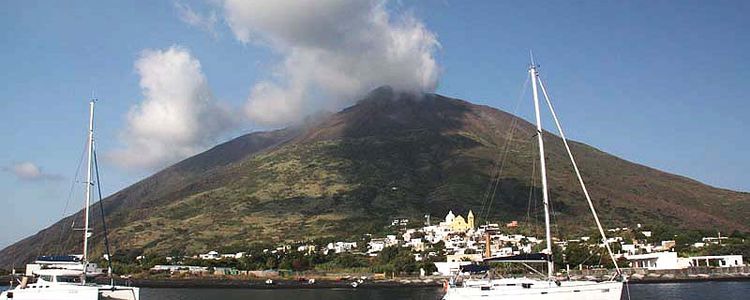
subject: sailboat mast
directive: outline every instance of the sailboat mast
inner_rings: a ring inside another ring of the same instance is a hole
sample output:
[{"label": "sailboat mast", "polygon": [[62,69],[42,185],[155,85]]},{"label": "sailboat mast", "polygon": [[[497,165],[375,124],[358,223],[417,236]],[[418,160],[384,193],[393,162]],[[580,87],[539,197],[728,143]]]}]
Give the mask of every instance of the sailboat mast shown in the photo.
[{"label": "sailboat mast", "polygon": [[92,163],[93,141],[93,129],[94,107],[94,99],[92,99],[89,104],[89,110],[90,114],[89,123],[89,127],[87,145],[87,172],[85,184],[86,184],[85,193],[84,222],[84,227],[83,229],[84,235],[83,256],[84,268],[88,261],[88,249],[89,227],[89,210],[91,197],[92,175]]},{"label": "sailboat mast", "polygon": [[549,198],[546,171],[546,164],[543,137],[543,131],[541,123],[540,109],[537,84],[538,74],[532,58],[532,63],[529,69],[529,73],[531,77],[534,104],[536,120],[537,135],[539,150],[539,157],[540,163],[543,199],[545,218],[546,251],[550,258],[547,261],[548,278],[552,278],[554,269],[554,263],[551,259],[552,251],[552,246],[550,220]]}]

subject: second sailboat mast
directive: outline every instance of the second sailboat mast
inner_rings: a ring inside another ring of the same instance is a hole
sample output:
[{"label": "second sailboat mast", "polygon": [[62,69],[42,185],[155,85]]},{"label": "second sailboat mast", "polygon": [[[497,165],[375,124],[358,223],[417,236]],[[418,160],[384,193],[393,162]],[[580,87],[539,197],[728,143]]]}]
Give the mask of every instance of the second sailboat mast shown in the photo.
[{"label": "second sailboat mast", "polygon": [[541,173],[543,200],[545,215],[546,252],[549,255],[547,264],[548,266],[548,278],[552,278],[554,269],[554,263],[551,258],[552,256],[552,245],[550,223],[550,215],[548,189],[547,183],[545,155],[543,137],[543,131],[541,123],[539,99],[538,100],[537,79],[538,79],[536,67],[532,58],[532,63],[529,69],[529,73],[531,77],[534,104],[536,119],[537,135],[539,150],[539,154]]},{"label": "second sailboat mast", "polygon": [[93,142],[94,100],[92,99],[89,104],[89,110],[90,114],[87,147],[87,172],[85,184],[86,184],[85,193],[84,222],[84,229],[83,227],[84,236],[83,255],[82,259],[85,265],[88,261],[88,254],[87,256],[88,249],[89,227],[89,210],[91,197],[92,175],[92,162]]}]

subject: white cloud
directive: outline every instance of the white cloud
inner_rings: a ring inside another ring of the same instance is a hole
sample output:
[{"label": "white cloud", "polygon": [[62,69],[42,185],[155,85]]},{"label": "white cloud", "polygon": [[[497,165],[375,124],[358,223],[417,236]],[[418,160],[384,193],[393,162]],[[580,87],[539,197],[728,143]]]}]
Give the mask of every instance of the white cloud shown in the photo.
[{"label": "white cloud", "polygon": [[109,158],[122,167],[141,169],[156,169],[197,153],[213,145],[218,137],[235,124],[235,119],[229,109],[215,99],[210,90],[206,78],[202,72],[200,62],[191,56],[188,50],[178,46],[173,46],[165,50],[144,50],[135,64],[135,68],[140,77],[140,84],[144,98],[141,103],[131,108],[127,116],[127,127],[121,132],[121,140],[126,147],[107,154]]},{"label": "white cloud", "polygon": [[[252,87],[244,108],[244,116],[257,124],[277,126],[301,120],[307,114],[321,110],[336,110],[348,105],[371,90],[385,84],[401,91],[414,92],[432,92],[438,83],[439,71],[434,55],[440,47],[436,35],[410,14],[390,12],[382,0],[349,1],[343,0],[292,1],[227,0],[219,3],[223,16],[237,40],[270,48],[281,57],[273,72]],[[123,167],[154,170],[195,154],[213,145],[220,136],[237,125],[240,117],[214,98],[200,64],[186,49],[175,46],[162,50],[145,50],[135,63],[144,99],[131,108],[126,118],[127,124],[121,133],[122,148],[108,153],[108,158]],[[179,18],[187,24],[216,35],[217,13],[198,13],[184,2],[173,2]]]},{"label": "white cloud", "polygon": [[371,0],[356,1],[344,0],[328,0],[308,1],[286,0],[267,1],[259,0],[226,0],[223,5],[226,20],[236,38],[243,43],[252,43],[270,47],[283,57],[271,78],[258,83],[252,88],[245,107],[246,114],[254,121],[266,125],[281,125],[298,120],[307,113],[321,109],[337,109],[350,104],[358,97],[381,85],[389,85],[398,90],[416,92],[434,91],[438,82],[439,69],[434,56],[440,46],[435,34],[428,30],[423,23],[408,14],[394,15],[387,10],[385,1]]},{"label": "white cloud", "polygon": [[218,38],[219,35],[216,26],[218,19],[216,12],[212,11],[206,14],[202,14],[195,11],[187,4],[180,1],[175,1],[174,5],[180,19],[182,21],[191,26],[207,32],[214,38]]},{"label": "white cloud", "polygon": [[22,162],[7,167],[3,167],[2,170],[11,173],[17,177],[17,179],[26,181],[45,180],[58,180],[63,178],[60,175],[44,173],[39,166],[31,162]]}]

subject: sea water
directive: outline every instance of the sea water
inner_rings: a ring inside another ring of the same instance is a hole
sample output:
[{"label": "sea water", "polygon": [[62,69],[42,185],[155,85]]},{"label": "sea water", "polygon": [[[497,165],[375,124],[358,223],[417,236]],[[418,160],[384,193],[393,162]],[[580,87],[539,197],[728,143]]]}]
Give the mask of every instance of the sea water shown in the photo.
[{"label": "sea water", "polygon": [[[379,299],[394,300],[398,299],[435,300],[441,297],[443,291],[439,288],[411,288],[407,287],[389,288],[354,288],[328,289],[230,289],[192,288],[141,288],[141,300],[221,300],[269,300],[273,299],[294,300],[314,300]],[[623,294],[623,300],[659,300],[668,299],[673,300],[750,299],[750,281],[708,281],[704,282],[669,283],[639,284],[630,284]],[[7,286],[0,286],[0,291],[7,289]],[[626,295],[629,290],[630,298]]]},{"label": "sea water", "polygon": [[[750,281],[707,281],[703,282],[664,283],[644,284],[634,284],[628,285],[632,300],[652,300],[673,299],[692,300],[717,299],[721,300],[740,299],[750,299]],[[626,294],[622,299],[627,299]]]}]

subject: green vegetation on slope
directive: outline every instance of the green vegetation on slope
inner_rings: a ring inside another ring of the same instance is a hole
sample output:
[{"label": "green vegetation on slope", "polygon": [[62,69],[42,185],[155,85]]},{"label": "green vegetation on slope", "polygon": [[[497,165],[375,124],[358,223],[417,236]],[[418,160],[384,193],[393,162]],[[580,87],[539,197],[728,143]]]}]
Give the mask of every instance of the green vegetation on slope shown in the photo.
[{"label": "green vegetation on slope", "polygon": [[[535,130],[529,123],[498,110],[436,95],[418,97],[380,92],[356,105],[301,127],[246,135],[183,161],[108,197],[104,203],[114,251],[140,250],[147,254],[167,254],[176,249],[192,254],[226,246],[243,246],[269,242],[300,241],[322,238],[347,238],[382,232],[393,217],[406,217],[418,223],[425,213],[440,217],[450,210],[464,214],[471,208],[482,221],[501,222],[515,220],[532,229],[542,222],[537,173],[532,172],[536,159]],[[572,143],[573,149],[605,226],[632,226],[637,223],[692,229],[709,228],[750,231],[746,218],[750,213],[750,195],[709,187],[698,182],[625,161],[583,144]],[[545,136],[549,166],[550,189],[557,228],[563,234],[588,230],[593,223],[559,138],[547,132]],[[73,253],[80,251],[79,235],[71,233],[70,224],[82,216],[78,213],[0,252],[0,266],[18,265],[40,254]],[[488,199],[485,194],[495,175],[496,165],[505,149],[506,141],[511,141],[496,192]],[[101,224],[94,223],[94,244],[101,245]],[[102,246],[94,249],[101,254]]]}]

